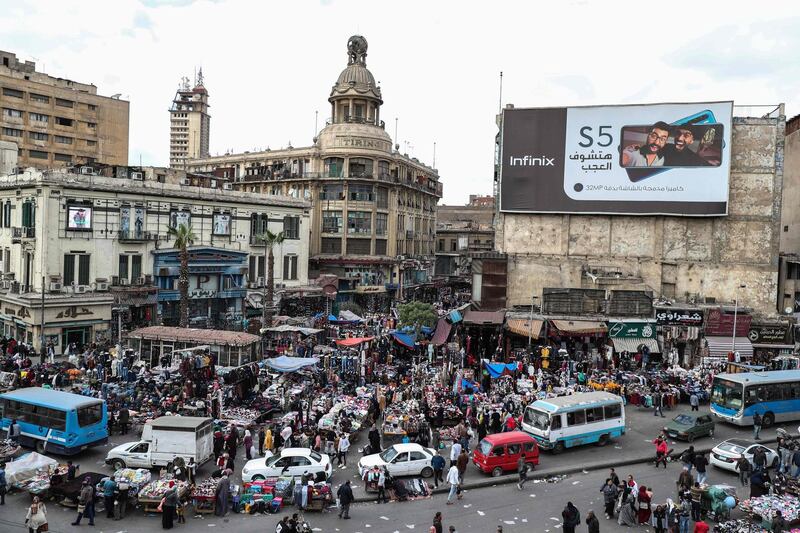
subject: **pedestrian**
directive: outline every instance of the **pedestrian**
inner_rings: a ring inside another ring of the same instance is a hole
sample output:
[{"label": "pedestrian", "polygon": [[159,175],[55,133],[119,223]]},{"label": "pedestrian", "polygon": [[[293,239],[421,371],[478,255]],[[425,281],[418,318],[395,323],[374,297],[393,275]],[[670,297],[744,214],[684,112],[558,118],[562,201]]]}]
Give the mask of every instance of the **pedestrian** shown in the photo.
[{"label": "pedestrian", "polygon": [[595,515],[593,510],[589,510],[587,514],[586,522],[588,529],[588,533],[600,533],[600,528],[599,521]]},{"label": "pedestrian", "polygon": [[786,520],[784,519],[780,510],[776,510],[774,515],[772,519],[772,526],[771,533],[782,533],[787,531],[788,526]]},{"label": "pedestrian", "polygon": [[451,525],[448,528],[448,532],[451,533],[457,533],[456,530],[455,526]]},{"label": "pedestrian", "polygon": [[431,461],[431,465],[433,469],[434,473],[434,478],[435,488],[438,488],[440,480],[444,484],[443,474],[443,470],[445,466],[445,459],[439,454],[439,450],[436,450],[436,455],[434,455]]},{"label": "pedestrian", "polygon": [[612,478],[607,478],[605,483],[601,489],[604,500],[605,515],[606,519],[611,519],[614,515],[617,498],[619,491],[618,487],[614,483]]},{"label": "pedestrian", "polygon": [[190,485],[194,485],[196,480],[197,467],[197,463],[195,463],[194,458],[190,457],[187,466],[186,464],[186,469],[188,481]]},{"label": "pedestrian", "polygon": [[756,448],[753,454],[753,458],[752,459],[755,471],[765,471],[767,466],[767,459],[766,454],[763,447],[760,446]]},{"label": "pedestrian", "polygon": [[25,521],[29,533],[37,533],[40,531],[46,531],[49,529],[47,525],[46,507],[44,503],[40,501],[39,496],[34,496],[31,504],[28,509]]},{"label": "pedestrian", "polygon": [[5,496],[7,492],[7,485],[5,468],[6,466],[4,462],[0,464],[0,505],[5,505]]},{"label": "pedestrian", "polygon": [[680,460],[685,468],[691,473],[694,466],[695,453],[694,446],[690,445],[680,456]]},{"label": "pedestrian", "polygon": [[291,533],[291,527],[289,523],[289,518],[291,518],[287,515],[280,520],[275,529],[275,533]]},{"label": "pedestrian", "polygon": [[637,497],[638,507],[638,520],[639,524],[646,524],[650,522],[651,512],[652,492],[648,491],[646,486],[642,485],[639,489]]},{"label": "pedestrian", "polygon": [[340,486],[337,492],[337,498],[339,501],[339,509],[338,518],[350,519],[349,512],[350,506],[354,498],[349,479],[344,484]]},{"label": "pedestrian", "polygon": [[162,500],[161,506],[162,510],[162,529],[172,529],[175,515],[178,503],[177,489],[175,487],[175,482],[171,480],[169,483],[169,487]]},{"label": "pedestrian", "polygon": [[377,482],[377,488],[378,494],[377,499],[377,503],[384,503],[388,503],[388,499],[385,491],[386,479],[388,474],[388,470],[385,465],[382,470],[379,472]]},{"label": "pedestrian", "polygon": [[653,396],[654,416],[658,416],[665,417],[663,413],[663,396],[661,392],[656,392]]},{"label": "pedestrian", "polygon": [[106,510],[106,518],[114,519],[114,496],[117,489],[117,485],[113,478],[114,477],[108,477],[103,484],[103,494]]},{"label": "pedestrian", "polygon": [[83,481],[81,490],[79,494],[77,510],[78,514],[76,520],[71,525],[79,525],[84,515],[89,521],[89,525],[94,527],[94,519],[95,515],[94,510],[94,489],[90,482],[90,478],[86,477]]},{"label": "pedestrian", "polygon": [[457,459],[456,464],[459,473],[460,481],[463,485],[466,470],[469,463],[469,457],[466,449],[462,448],[462,449]]},{"label": "pedestrian", "polygon": [[749,460],[743,455],[736,461],[736,468],[739,473],[739,479],[742,487],[747,486],[752,469],[752,466]]},{"label": "pedestrian", "polygon": [[[454,463],[450,468],[448,472],[446,480],[449,485],[450,483],[450,489],[447,501],[447,505],[453,505],[453,500],[457,493],[460,482],[460,478],[457,466]],[[458,496],[459,500],[461,497],[459,494]]]},{"label": "pedestrian", "polygon": [[662,462],[665,470],[667,467],[667,456],[668,448],[666,440],[659,436],[652,442],[656,448],[656,453],[655,468],[658,468],[659,464]]},{"label": "pedestrian", "polygon": [[342,434],[339,440],[337,452],[337,465],[344,467],[346,467],[347,453],[349,449],[350,445],[348,434],[346,432]]},{"label": "pedestrian", "polygon": [[792,458],[792,463],[794,467],[792,472],[792,476],[797,479],[800,475],[800,448],[793,451]]},{"label": "pedestrian", "polygon": [[700,486],[699,482],[695,482],[694,486],[692,487],[690,492],[691,498],[691,508],[692,520],[697,521],[701,520],[701,512],[702,490]]},{"label": "pedestrian", "polygon": [[[270,427],[268,427],[265,432],[264,449],[266,451],[272,451],[274,446],[274,441],[272,431]],[[263,451],[261,455],[264,455]]]},{"label": "pedestrian", "polygon": [[693,533],[708,533],[710,529],[708,525],[705,521],[701,520],[700,520],[695,523]]},{"label": "pedestrian", "polygon": [[375,424],[373,424],[368,434],[368,436],[370,451],[372,454],[381,452],[380,439],[380,434]]},{"label": "pedestrian", "polygon": [[215,516],[224,517],[228,511],[228,505],[230,489],[230,480],[228,476],[228,470],[226,469],[222,471],[222,475],[215,489],[215,498],[216,502],[215,509]]},{"label": "pedestrian", "polygon": [[258,452],[259,456],[263,456],[264,454],[266,434],[263,424],[259,429],[258,434]]},{"label": "pedestrian", "polygon": [[678,512],[678,518],[679,528],[678,533],[691,533],[689,530],[693,511],[690,493],[683,493],[681,499],[681,503]]},{"label": "pedestrian", "polygon": [[701,452],[696,454],[695,461],[694,465],[697,472],[696,481],[701,484],[705,484],[707,477],[706,466],[707,468],[708,462],[705,453]]},{"label": "pedestrian", "polygon": [[563,523],[562,528],[563,533],[575,533],[575,528],[581,524],[580,514],[577,508],[569,501],[562,512]]},{"label": "pedestrian", "polygon": [[619,487],[620,483],[620,479],[616,473],[614,468],[611,468],[609,473],[609,477],[612,481],[613,485]]},{"label": "pedestrian", "polygon": [[455,465],[457,461],[462,449],[461,445],[458,441],[454,441],[451,447],[450,454],[450,465],[451,467]]},{"label": "pedestrian", "polygon": [[753,440],[760,440],[759,436],[761,428],[762,422],[762,418],[759,412],[755,411],[753,415]]},{"label": "pedestrian", "polygon": [[517,484],[518,490],[523,490],[524,485],[527,480],[527,476],[528,464],[526,463],[524,453],[521,453],[517,463],[517,471],[519,476],[519,480]]},{"label": "pedestrian", "polygon": [[243,442],[245,448],[246,460],[252,460],[252,452],[253,440],[251,432],[248,428],[247,430],[246,428]]},{"label": "pedestrian", "polygon": [[689,398],[689,402],[691,407],[691,411],[698,411],[699,409],[699,398],[696,392],[692,392]]},{"label": "pedestrian", "polygon": [[121,435],[127,434],[128,430],[129,423],[130,417],[130,413],[127,407],[123,405],[122,409],[120,409],[118,417],[118,423],[120,427]]},{"label": "pedestrian", "polygon": [[430,528],[430,533],[443,533],[442,515],[441,512],[437,511],[433,519],[432,524]]},{"label": "pedestrian", "polygon": [[655,530],[655,533],[666,533],[669,525],[666,506],[662,504],[657,506],[653,513],[652,520],[652,524]]}]

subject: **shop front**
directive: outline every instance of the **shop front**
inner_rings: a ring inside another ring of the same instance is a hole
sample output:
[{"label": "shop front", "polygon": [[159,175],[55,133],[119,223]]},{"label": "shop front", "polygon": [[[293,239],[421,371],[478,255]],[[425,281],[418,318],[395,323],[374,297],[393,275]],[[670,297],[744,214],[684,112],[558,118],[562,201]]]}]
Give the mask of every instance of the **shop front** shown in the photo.
[{"label": "shop front", "polygon": [[649,362],[661,360],[661,349],[657,340],[656,325],[655,321],[610,321],[608,329],[609,339],[615,353],[620,354],[624,352],[631,354],[641,354],[643,367]]},{"label": "shop front", "polygon": [[259,360],[261,355],[261,336],[235,331],[224,331],[209,329],[199,329],[158,326],[151,326],[132,331],[128,336],[128,341],[133,349],[140,353],[143,360],[154,366],[160,365],[162,356],[168,356],[176,351],[194,348],[201,346],[214,356],[217,365],[235,367]]},{"label": "shop front", "polygon": [[700,345],[699,341],[702,330],[704,317],[703,310],[699,308],[690,308],[656,307],[655,314],[657,329],[662,345],[665,354],[672,354],[676,362],[683,367],[689,367],[699,351]]},{"label": "shop front", "polygon": [[752,343],[753,351],[753,362],[756,364],[768,364],[777,357],[793,355],[794,349],[794,343],[791,337],[791,329],[789,324],[781,323],[760,323],[758,324],[751,324],[748,335],[748,340]]},{"label": "shop front", "polygon": [[716,363],[728,361],[743,362],[752,360],[753,354],[753,347],[749,337],[752,318],[747,308],[716,307],[708,310],[706,314],[704,327],[705,345],[703,349],[703,363]]},{"label": "shop front", "polygon": [[507,342],[507,349],[510,353],[527,351],[529,344],[532,347],[539,344],[539,340],[543,338],[542,331],[544,320],[540,318],[523,317],[518,313],[509,313],[506,317],[505,326]]}]

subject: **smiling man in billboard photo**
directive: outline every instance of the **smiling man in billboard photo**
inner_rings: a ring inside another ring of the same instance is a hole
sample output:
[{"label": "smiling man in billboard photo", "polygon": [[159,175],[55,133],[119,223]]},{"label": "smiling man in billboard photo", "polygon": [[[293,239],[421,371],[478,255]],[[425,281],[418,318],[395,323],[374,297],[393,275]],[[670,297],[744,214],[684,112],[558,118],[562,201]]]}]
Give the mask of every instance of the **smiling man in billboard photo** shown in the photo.
[{"label": "smiling man in billboard photo", "polygon": [[653,125],[647,136],[647,143],[640,147],[636,146],[629,146],[624,149],[622,153],[622,167],[657,167],[664,166],[664,157],[662,151],[665,147],[670,134],[670,126],[663,122],[659,121]]},{"label": "smiling man in billboard photo", "polygon": [[694,141],[695,135],[697,128],[690,125],[679,125],[672,128],[673,143],[665,146],[663,150],[664,162],[664,166],[683,166],[687,167],[700,166],[709,166],[709,163],[690,148]]}]

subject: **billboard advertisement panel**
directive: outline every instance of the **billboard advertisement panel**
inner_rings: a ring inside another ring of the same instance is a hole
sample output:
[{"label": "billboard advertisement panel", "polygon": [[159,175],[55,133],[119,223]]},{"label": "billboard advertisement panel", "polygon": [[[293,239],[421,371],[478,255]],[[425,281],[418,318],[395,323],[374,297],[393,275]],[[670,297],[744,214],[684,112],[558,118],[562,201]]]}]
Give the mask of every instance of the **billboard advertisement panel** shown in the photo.
[{"label": "billboard advertisement panel", "polygon": [[506,212],[712,216],[727,215],[731,152],[732,102],[718,102],[558,108],[510,109],[503,110],[501,159],[500,210]]}]

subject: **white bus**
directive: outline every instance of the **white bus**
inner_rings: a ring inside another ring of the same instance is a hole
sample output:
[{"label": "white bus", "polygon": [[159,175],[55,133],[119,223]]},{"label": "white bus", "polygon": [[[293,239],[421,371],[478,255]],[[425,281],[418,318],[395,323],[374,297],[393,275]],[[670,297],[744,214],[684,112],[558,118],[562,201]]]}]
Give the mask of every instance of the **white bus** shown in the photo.
[{"label": "white bus", "polygon": [[566,448],[592,443],[603,446],[611,440],[625,434],[625,415],[622,397],[606,392],[589,392],[539,400],[528,406],[523,416],[522,429],[535,437],[541,448],[553,450],[554,453],[560,453]]}]

